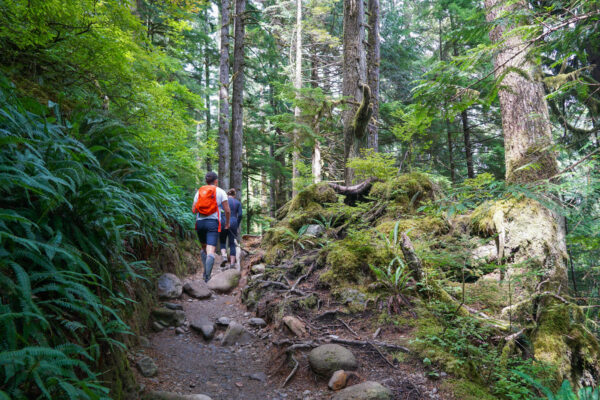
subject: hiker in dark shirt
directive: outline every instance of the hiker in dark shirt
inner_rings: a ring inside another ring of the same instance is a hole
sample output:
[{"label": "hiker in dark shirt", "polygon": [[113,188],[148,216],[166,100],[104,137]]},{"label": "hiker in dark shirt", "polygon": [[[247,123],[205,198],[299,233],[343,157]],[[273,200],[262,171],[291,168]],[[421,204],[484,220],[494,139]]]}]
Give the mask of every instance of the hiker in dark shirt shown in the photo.
[{"label": "hiker in dark shirt", "polygon": [[243,215],[241,202],[235,197],[236,193],[236,189],[231,189],[227,191],[228,197],[228,202],[231,213],[229,228],[221,231],[220,236],[221,251],[224,261],[227,257],[226,248],[226,241],[229,240],[230,258],[230,264],[232,268],[235,267],[236,259],[236,246],[235,241],[238,235],[238,228]]}]

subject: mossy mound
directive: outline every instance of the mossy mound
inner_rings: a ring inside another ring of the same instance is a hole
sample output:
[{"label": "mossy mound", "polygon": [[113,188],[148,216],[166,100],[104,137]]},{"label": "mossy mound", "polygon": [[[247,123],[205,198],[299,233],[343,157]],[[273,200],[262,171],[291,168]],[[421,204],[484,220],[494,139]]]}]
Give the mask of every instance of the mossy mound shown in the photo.
[{"label": "mossy mound", "polygon": [[327,203],[336,203],[338,199],[337,195],[333,189],[326,183],[320,183],[311,185],[301,191],[289,202],[288,213],[301,210],[306,210],[313,202],[321,206]]},{"label": "mossy mound", "polygon": [[450,227],[444,219],[436,216],[418,216],[412,218],[400,219],[399,221],[385,220],[379,223],[375,228],[375,230],[385,235],[388,235],[393,232],[397,223],[398,223],[398,233],[405,232],[411,237],[416,238],[421,238],[427,236],[437,236],[448,233]]},{"label": "mossy mound", "polygon": [[435,184],[430,180],[428,176],[422,173],[415,172],[401,175],[384,182],[378,182],[374,183],[369,193],[370,197],[377,199],[390,200],[408,207],[411,203],[415,206],[426,200],[434,200],[437,189]]},{"label": "mossy mound", "polygon": [[380,237],[370,230],[351,231],[347,237],[339,241],[334,242],[327,247],[326,265],[328,266],[328,270],[320,276],[321,282],[338,285],[342,282],[362,282],[366,278],[371,276],[369,265],[387,265],[393,256],[387,248],[385,243]]}]

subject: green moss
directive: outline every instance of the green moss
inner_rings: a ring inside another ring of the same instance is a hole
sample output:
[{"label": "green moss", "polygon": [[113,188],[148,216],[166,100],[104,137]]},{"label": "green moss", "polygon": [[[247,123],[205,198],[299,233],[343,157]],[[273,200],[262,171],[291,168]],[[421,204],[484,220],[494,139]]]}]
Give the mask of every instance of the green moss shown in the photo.
[{"label": "green moss", "polygon": [[447,233],[449,230],[448,224],[441,218],[434,216],[421,216],[412,218],[402,219],[398,221],[384,221],[375,227],[376,231],[389,235],[395,228],[397,222],[398,224],[398,232],[410,232],[410,236],[414,238],[420,238],[427,235],[435,236]]},{"label": "green moss", "polygon": [[489,393],[485,387],[474,382],[464,379],[447,379],[443,384],[445,389],[453,392],[456,399],[465,400],[498,400],[498,398]]},{"label": "green moss", "polygon": [[323,205],[326,203],[336,203],[338,199],[334,190],[326,183],[321,183],[315,184],[309,186],[300,192],[289,202],[288,213],[306,209],[311,203],[315,203],[318,205]]},{"label": "green moss", "polygon": [[381,199],[390,200],[404,206],[408,206],[412,201],[414,206],[427,199],[433,199],[435,196],[435,186],[425,174],[416,172],[414,173],[404,174],[384,182],[376,182],[370,190],[370,196],[377,199]]},{"label": "green moss", "polygon": [[326,265],[330,268],[319,277],[323,282],[337,286],[342,283],[347,282],[360,282],[370,275],[369,265],[387,265],[392,257],[383,240],[370,231],[365,230],[361,231],[351,231],[345,239],[334,242],[328,246],[327,250]]},{"label": "green moss", "polygon": [[471,215],[471,227],[474,232],[484,237],[488,237],[496,234],[496,229],[494,219],[494,215],[499,212],[503,213],[505,217],[510,219],[512,215],[519,215],[525,212],[535,214],[541,212],[543,206],[538,202],[532,199],[523,197],[511,198],[506,200],[490,201],[483,203],[474,210]]},{"label": "green moss", "polygon": [[303,226],[309,224],[313,224],[318,217],[325,214],[325,209],[319,204],[312,202],[307,205],[303,208],[289,212],[287,216],[284,220],[291,228],[297,231]]}]

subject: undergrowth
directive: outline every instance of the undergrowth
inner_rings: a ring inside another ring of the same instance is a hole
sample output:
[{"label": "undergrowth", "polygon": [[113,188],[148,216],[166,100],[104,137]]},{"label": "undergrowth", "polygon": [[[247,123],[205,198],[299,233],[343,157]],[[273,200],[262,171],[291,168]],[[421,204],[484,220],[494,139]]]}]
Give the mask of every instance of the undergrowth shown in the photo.
[{"label": "undergrowth", "polygon": [[186,208],[179,191],[159,172],[147,166],[147,157],[130,131],[115,121],[87,116],[72,123],[63,120],[55,103],[45,107],[30,99],[19,98],[8,82],[0,80],[0,398],[27,399],[99,399],[110,398],[108,385],[96,370],[98,361],[111,350],[125,347],[121,340],[130,330],[117,311],[131,301],[122,291],[122,282],[143,277],[147,273],[145,263],[134,256],[143,247],[164,242],[182,230]]}]

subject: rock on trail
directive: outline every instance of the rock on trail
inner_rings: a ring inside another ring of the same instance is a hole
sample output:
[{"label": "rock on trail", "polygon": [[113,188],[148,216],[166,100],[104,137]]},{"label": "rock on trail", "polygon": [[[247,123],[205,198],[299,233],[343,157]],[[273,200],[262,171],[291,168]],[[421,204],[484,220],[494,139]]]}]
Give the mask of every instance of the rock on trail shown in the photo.
[{"label": "rock on trail", "polygon": [[324,344],[313,349],[309,354],[309,363],[313,371],[318,374],[329,378],[335,371],[342,370],[355,370],[358,366],[357,360],[352,352],[343,346],[336,344]]},{"label": "rock on trail", "polygon": [[201,280],[186,280],[183,285],[183,289],[185,293],[192,297],[199,299],[207,299],[212,296],[212,292],[208,287],[206,283]]},{"label": "rock on trail", "polygon": [[150,392],[143,396],[143,400],[212,400],[211,397],[201,394],[184,395],[175,393],[160,391],[154,391]]},{"label": "rock on trail", "polygon": [[180,297],[182,293],[183,289],[183,285],[180,279],[175,275],[171,273],[164,273],[158,280],[158,294],[159,298],[172,299]]},{"label": "rock on trail", "polygon": [[391,400],[393,397],[393,393],[387,388],[377,382],[367,381],[362,383],[348,387],[336,393],[332,398],[332,400]]},{"label": "rock on trail", "polygon": [[208,283],[208,288],[214,291],[221,293],[225,293],[229,292],[238,285],[241,275],[240,271],[233,269],[229,269],[212,276]]}]

